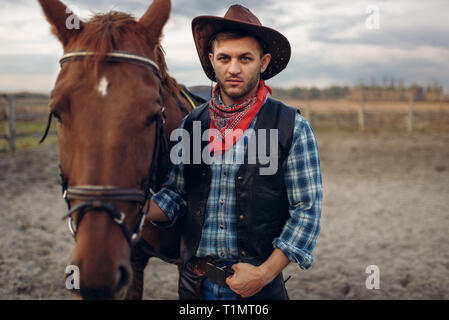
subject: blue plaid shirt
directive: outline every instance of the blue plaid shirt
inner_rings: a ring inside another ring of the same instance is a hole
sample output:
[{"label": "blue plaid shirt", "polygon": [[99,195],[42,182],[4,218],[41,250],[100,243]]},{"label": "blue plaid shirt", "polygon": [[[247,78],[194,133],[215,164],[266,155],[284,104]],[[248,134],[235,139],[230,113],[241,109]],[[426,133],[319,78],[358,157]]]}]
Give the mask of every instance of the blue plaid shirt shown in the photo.
[{"label": "blue plaid shirt", "polygon": [[[273,239],[273,247],[278,248],[293,262],[297,262],[302,269],[308,269],[313,263],[312,251],[315,247],[320,228],[320,222],[322,198],[322,182],[318,149],[312,128],[306,119],[296,112],[292,145],[286,160],[282,165],[289,202],[289,209],[290,217],[286,222],[281,234],[278,238]],[[235,211],[236,202],[235,185],[235,177],[240,164],[223,162],[222,164],[211,164],[211,183],[200,243],[196,253],[196,257],[203,257],[210,256],[222,259],[239,259],[237,243],[237,217]],[[168,226],[173,224],[180,215],[185,213],[187,208],[185,184],[183,173],[183,163],[176,165],[171,165],[166,179],[161,190],[155,194],[152,198],[170,219],[170,223],[154,223],[160,226]],[[244,135],[233,146],[233,156],[238,159],[242,159],[247,147],[248,135]],[[253,128],[257,118],[257,114],[249,127]],[[180,128],[184,127],[186,116],[181,123]]]}]

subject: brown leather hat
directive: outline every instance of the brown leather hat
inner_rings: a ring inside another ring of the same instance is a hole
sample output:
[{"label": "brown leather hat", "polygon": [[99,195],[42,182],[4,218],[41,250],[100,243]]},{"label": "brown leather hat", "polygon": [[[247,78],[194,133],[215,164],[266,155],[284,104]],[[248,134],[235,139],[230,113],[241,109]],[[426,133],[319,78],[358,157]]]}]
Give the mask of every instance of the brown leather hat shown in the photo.
[{"label": "brown leather hat", "polygon": [[256,16],[250,12],[250,10],[240,5],[232,5],[228,10],[224,17],[206,16],[200,16],[193,19],[192,24],[192,30],[196,47],[203,69],[208,77],[211,81],[216,81],[214,71],[208,56],[211,51],[210,42],[211,38],[218,33],[226,31],[235,31],[251,35],[261,41],[266,52],[271,54],[271,60],[267,68],[261,75],[261,80],[266,80],[274,76],[283,70],[287,65],[290,59],[291,53],[290,43],[282,34],[275,30],[267,27],[262,26],[260,22]]}]

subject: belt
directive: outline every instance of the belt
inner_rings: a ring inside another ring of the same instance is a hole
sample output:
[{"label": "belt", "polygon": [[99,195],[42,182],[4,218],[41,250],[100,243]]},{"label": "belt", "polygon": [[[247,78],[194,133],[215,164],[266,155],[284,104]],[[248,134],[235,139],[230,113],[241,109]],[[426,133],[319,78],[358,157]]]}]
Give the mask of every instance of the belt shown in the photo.
[{"label": "belt", "polygon": [[191,261],[194,267],[194,272],[199,276],[206,276],[211,282],[216,284],[222,287],[227,287],[226,278],[234,274],[234,270],[231,268],[220,263],[209,257],[205,258],[198,258],[194,257]]}]

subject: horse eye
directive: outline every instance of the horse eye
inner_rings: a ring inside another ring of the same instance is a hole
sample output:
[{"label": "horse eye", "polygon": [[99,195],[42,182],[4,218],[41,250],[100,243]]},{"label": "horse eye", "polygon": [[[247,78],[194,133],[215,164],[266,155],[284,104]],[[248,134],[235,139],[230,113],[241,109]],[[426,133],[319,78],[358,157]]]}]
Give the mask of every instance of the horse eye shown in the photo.
[{"label": "horse eye", "polygon": [[52,115],[56,118],[58,122],[61,122],[62,121],[61,118],[60,114],[56,111],[52,111]]},{"label": "horse eye", "polygon": [[146,123],[146,127],[148,127],[154,123],[159,115],[160,114],[154,114],[156,115],[151,115],[153,116],[149,117]]}]

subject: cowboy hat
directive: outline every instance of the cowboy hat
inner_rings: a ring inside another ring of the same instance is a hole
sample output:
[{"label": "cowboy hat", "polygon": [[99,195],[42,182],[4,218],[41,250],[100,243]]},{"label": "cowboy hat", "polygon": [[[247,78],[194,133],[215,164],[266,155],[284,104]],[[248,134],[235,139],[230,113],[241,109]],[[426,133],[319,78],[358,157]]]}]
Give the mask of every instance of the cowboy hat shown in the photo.
[{"label": "cowboy hat", "polygon": [[209,53],[211,52],[210,43],[211,38],[218,33],[226,31],[235,31],[254,36],[262,45],[265,49],[265,53],[271,53],[271,60],[267,68],[261,75],[261,79],[264,80],[271,78],[283,70],[288,64],[291,54],[291,48],[288,40],[280,33],[273,29],[263,26],[255,15],[248,9],[240,5],[232,5],[223,17],[207,16],[199,16],[193,19],[192,24],[192,31],[198,55],[204,71],[209,79],[216,82],[215,73],[209,59]]}]

